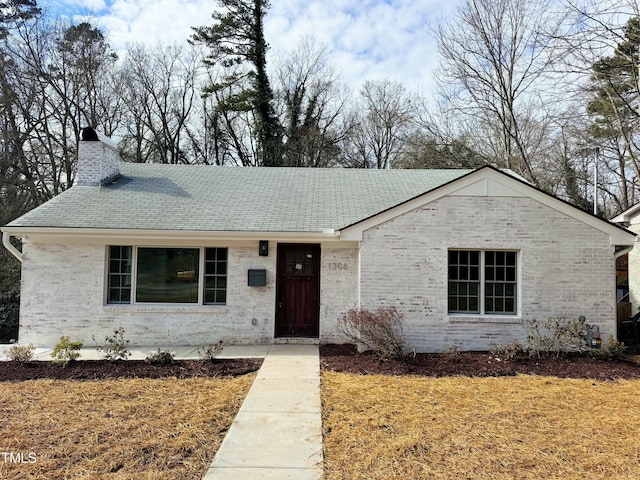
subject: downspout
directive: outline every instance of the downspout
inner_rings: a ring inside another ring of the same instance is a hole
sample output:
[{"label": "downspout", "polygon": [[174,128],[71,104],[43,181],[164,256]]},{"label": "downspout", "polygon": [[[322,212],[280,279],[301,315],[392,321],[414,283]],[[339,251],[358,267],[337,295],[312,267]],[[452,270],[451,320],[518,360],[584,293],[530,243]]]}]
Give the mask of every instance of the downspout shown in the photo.
[{"label": "downspout", "polygon": [[10,239],[11,235],[7,232],[3,232],[2,237],[2,243],[7,250],[17,259],[22,263],[23,261],[23,257],[22,253],[11,244]]}]

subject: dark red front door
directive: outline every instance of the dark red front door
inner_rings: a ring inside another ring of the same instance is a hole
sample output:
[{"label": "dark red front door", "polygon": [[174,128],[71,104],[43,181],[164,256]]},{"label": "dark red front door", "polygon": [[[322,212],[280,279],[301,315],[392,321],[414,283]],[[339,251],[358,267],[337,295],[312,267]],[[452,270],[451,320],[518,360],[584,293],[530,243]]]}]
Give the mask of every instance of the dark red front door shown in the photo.
[{"label": "dark red front door", "polygon": [[304,244],[279,244],[277,254],[276,305],[276,336],[318,337],[319,332],[320,256],[320,245]]}]

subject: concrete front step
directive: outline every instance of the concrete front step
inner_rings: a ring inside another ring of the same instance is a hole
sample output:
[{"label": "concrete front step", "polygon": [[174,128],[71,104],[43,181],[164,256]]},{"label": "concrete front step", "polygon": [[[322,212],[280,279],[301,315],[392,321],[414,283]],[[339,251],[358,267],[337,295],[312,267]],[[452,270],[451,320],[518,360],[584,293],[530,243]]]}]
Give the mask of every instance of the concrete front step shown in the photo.
[{"label": "concrete front step", "polygon": [[273,339],[273,344],[278,345],[284,344],[299,345],[319,345],[319,338],[297,337],[278,337]]}]

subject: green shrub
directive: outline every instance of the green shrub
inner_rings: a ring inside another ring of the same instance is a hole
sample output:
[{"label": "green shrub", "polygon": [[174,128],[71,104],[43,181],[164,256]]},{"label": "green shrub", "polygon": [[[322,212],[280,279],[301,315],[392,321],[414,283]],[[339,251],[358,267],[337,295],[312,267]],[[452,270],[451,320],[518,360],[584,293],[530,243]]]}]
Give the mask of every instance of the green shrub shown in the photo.
[{"label": "green shrub", "polygon": [[626,351],[626,346],[622,343],[617,341],[610,335],[605,343],[604,341],[600,348],[594,348],[588,350],[589,355],[595,358],[608,361],[615,360],[621,357]]},{"label": "green shrub", "polygon": [[17,363],[22,364],[30,362],[33,358],[34,352],[36,348],[33,344],[25,345],[14,344],[10,348],[7,353],[9,360]]},{"label": "green shrub", "polygon": [[[103,359],[111,361],[122,360],[127,360],[131,353],[128,349],[129,340],[125,340],[124,335],[125,330],[121,327],[120,327],[115,330],[113,335],[105,337],[105,345],[98,345],[96,348],[98,352]],[[91,337],[95,342],[95,335]]]},{"label": "green shrub", "polygon": [[174,354],[169,351],[161,351],[159,348],[157,352],[145,358],[145,362],[154,365],[169,365],[174,363]]},{"label": "green shrub", "polygon": [[83,345],[83,340],[71,342],[68,336],[60,336],[60,342],[55,347],[51,354],[54,363],[61,364],[64,368],[71,362],[75,361],[81,356],[79,351]]},{"label": "green shrub", "polygon": [[536,320],[528,321],[527,350],[531,356],[539,356],[542,354],[552,354],[556,357],[569,352],[584,352],[587,348],[585,342],[587,331],[587,326],[583,323],[577,320],[558,317],[552,317],[542,322]]},{"label": "green shrub", "polygon": [[217,356],[222,352],[223,348],[223,339],[214,344],[210,344],[200,347],[198,350],[199,355],[205,360],[214,361]]},{"label": "green shrub", "polygon": [[404,339],[403,328],[403,315],[397,311],[395,307],[380,307],[374,311],[361,308],[350,309],[338,318],[337,328],[348,340],[367,350],[371,350],[384,360],[392,358],[406,358],[405,352],[410,349]]}]

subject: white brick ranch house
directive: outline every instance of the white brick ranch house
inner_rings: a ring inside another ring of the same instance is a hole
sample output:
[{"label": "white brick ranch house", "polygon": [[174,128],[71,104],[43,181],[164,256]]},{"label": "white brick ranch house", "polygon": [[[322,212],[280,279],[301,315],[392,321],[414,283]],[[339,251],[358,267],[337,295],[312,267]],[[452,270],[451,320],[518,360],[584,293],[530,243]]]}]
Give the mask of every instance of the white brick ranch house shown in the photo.
[{"label": "white brick ranch house", "polygon": [[[3,227],[3,242],[23,262],[19,341],[44,346],[56,344],[62,334],[77,339],[103,338],[121,325],[132,345],[200,345],[223,339],[230,344],[287,342],[291,337],[319,343],[343,342],[335,327],[338,316],[351,307],[395,306],[404,315],[407,340],[419,351],[441,351],[455,345],[458,349],[479,350],[525,338],[527,320],[559,316],[587,318],[588,323],[599,325],[603,336],[616,335],[615,257],[633,246],[635,234],[582,211],[539,190],[514,175],[487,166],[474,170],[385,170],[254,168],[120,163],[113,143],[101,136],[101,140],[80,143],[78,183],[59,196]],[[23,239],[21,253],[8,244],[11,236]]]}]

